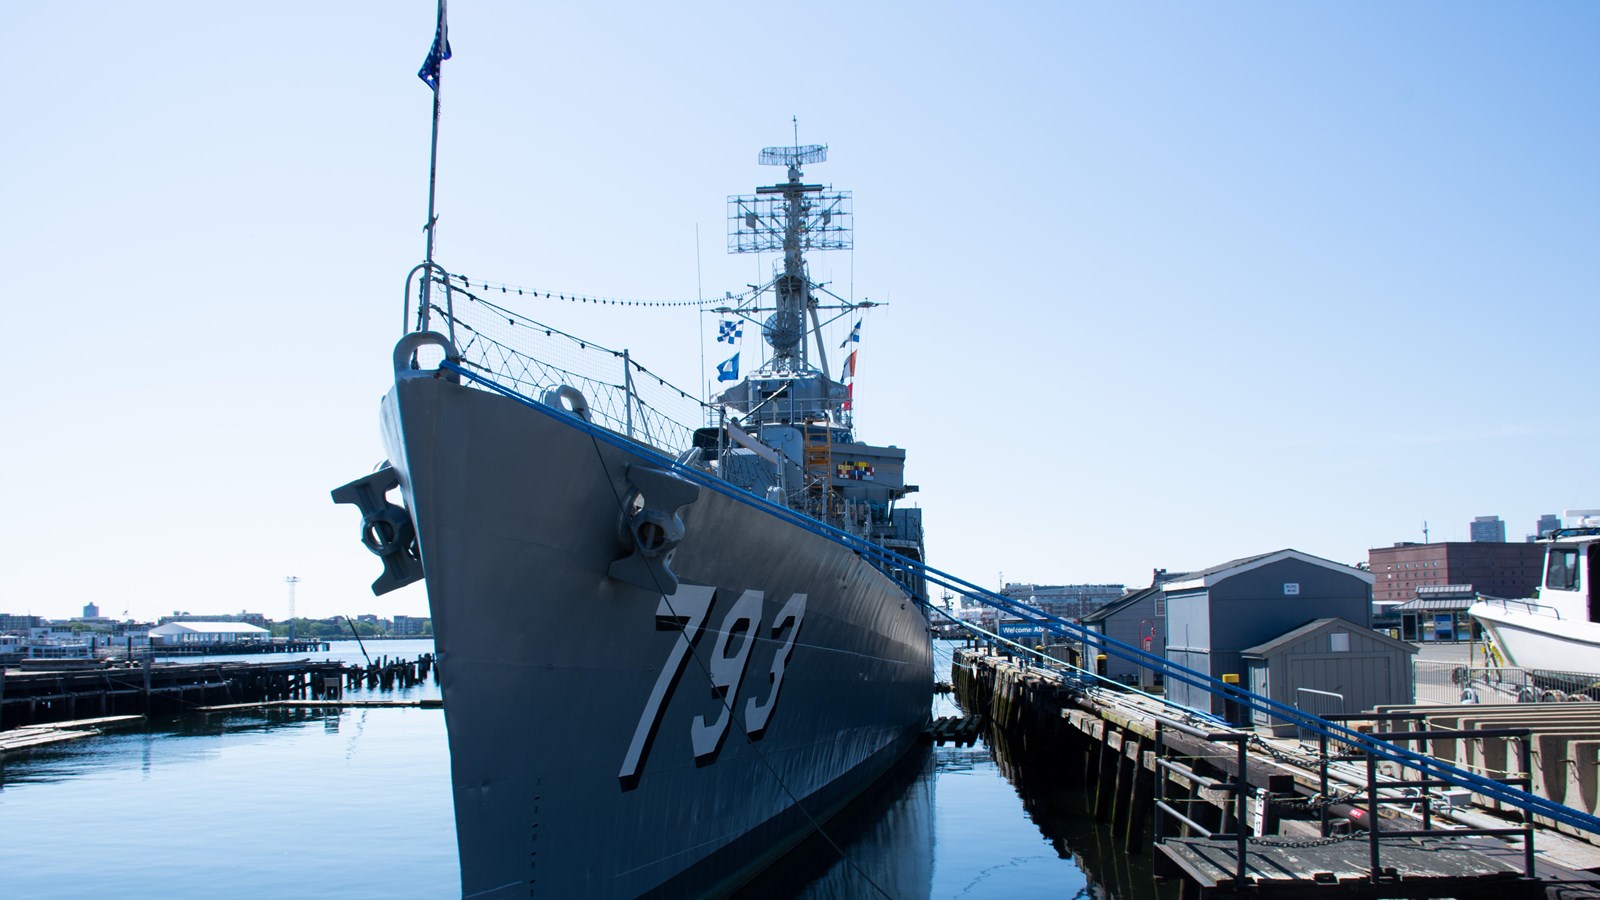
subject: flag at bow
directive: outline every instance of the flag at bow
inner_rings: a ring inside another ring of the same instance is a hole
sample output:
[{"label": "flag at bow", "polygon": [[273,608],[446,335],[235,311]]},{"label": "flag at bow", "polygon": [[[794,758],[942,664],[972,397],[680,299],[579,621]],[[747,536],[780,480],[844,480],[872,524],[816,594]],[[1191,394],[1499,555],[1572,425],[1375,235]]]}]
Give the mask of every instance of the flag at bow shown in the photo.
[{"label": "flag at bow", "polygon": [[419,78],[437,93],[442,62],[451,58],[451,51],[448,39],[447,30],[445,0],[440,0],[435,37],[424,63],[417,73]]},{"label": "flag at bow", "polygon": [[718,382],[733,381],[738,380],[739,362],[739,354],[737,351],[732,357],[717,365],[717,370],[718,374],[717,378]]}]

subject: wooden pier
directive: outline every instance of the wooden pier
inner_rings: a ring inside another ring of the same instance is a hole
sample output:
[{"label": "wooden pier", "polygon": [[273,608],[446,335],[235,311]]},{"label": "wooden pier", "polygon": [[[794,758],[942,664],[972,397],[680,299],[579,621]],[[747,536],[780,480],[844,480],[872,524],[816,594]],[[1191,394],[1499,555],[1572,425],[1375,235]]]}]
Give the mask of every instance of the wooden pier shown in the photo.
[{"label": "wooden pier", "polygon": [[[134,650],[131,656],[136,659],[148,655],[159,658],[181,656],[201,656],[306,653],[330,652],[331,646],[330,641],[314,639],[297,639],[293,641],[282,640],[270,641],[263,640],[220,643],[200,642],[159,645]],[[116,650],[114,642],[111,647]]]},{"label": "wooden pier", "polygon": [[1515,810],[1500,811],[1452,805],[1435,786],[1412,787],[1376,761],[1362,766],[1311,745],[1180,716],[1154,698],[1109,686],[1096,686],[1008,655],[973,647],[955,653],[951,681],[964,711],[985,716],[1008,744],[1056,760],[1082,788],[1086,808],[1096,819],[1110,824],[1124,853],[1139,854],[1153,844],[1156,875],[1179,880],[1184,898],[1242,895],[1291,898],[1341,887],[1367,898],[1443,896],[1508,900],[1512,897],[1600,898],[1600,877],[1584,870],[1600,866],[1600,846],[1552,830]]},{"label": "wooden pier", "polygon": [[381,658],[365,667],[333,661],[155,663],[147,659],[139,663],[109,663],[90,668],[64,666],[54,671],[0,671],[0,736],[16,728],[107,717],[179,714],[227,704],[256,705],[279,701],[342,701],[346,689],[388,690],[412,687],[440,674],[431,653],[412,660]]}]

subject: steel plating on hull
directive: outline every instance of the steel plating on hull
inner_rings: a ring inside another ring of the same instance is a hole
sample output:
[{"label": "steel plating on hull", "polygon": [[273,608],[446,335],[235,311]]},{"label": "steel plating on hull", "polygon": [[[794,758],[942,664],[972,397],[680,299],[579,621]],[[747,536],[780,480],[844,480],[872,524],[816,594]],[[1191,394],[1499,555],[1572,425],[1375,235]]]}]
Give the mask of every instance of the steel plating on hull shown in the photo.
[{"label": "steel plating on hull", "polygon": [[[842,546],[721,495],[706,491],[683,511],[685,535],[672,563],[682,582],[672,594],[647,591],[606,574],[622,549],[618,526],[630,466],[644,462],[561,421],[440,378],[403,378],[383,404],[389,455],[417,525],[444,682],[464,894],[525,896],[530,886],[557,895],[636,895],[667,885],[687,893],[731,887],[809,832],[811,820],[863,788],[907,748],[927,723],[932,664],[925,614],[898,584]],[[770,822],[762,847],[716,856]]]}]

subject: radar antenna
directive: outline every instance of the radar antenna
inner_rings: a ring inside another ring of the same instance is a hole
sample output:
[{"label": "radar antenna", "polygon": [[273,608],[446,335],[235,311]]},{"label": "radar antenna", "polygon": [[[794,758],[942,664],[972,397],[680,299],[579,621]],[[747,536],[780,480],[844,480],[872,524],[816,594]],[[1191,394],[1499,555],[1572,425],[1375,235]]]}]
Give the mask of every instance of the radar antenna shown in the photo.
[{"label": "radar antenna", "polygon": [[785,147],[767,147],[760,151],[759,164],[766,165],[796,166],[806,164],[825,162],[827,158],[828,145],[812,145]]}]

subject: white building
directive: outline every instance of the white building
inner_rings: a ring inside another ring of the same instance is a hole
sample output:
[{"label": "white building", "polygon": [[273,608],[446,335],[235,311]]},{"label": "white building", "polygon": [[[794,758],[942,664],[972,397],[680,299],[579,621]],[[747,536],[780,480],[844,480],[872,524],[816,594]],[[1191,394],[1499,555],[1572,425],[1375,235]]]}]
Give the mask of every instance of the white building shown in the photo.
[{"label": "white building", "polygon": [[270,630],[244,622],[188,621],[176,621],[150,629],[149,636],[153,645],[185,645],[201,643],[232,643],[270,640]]}]

